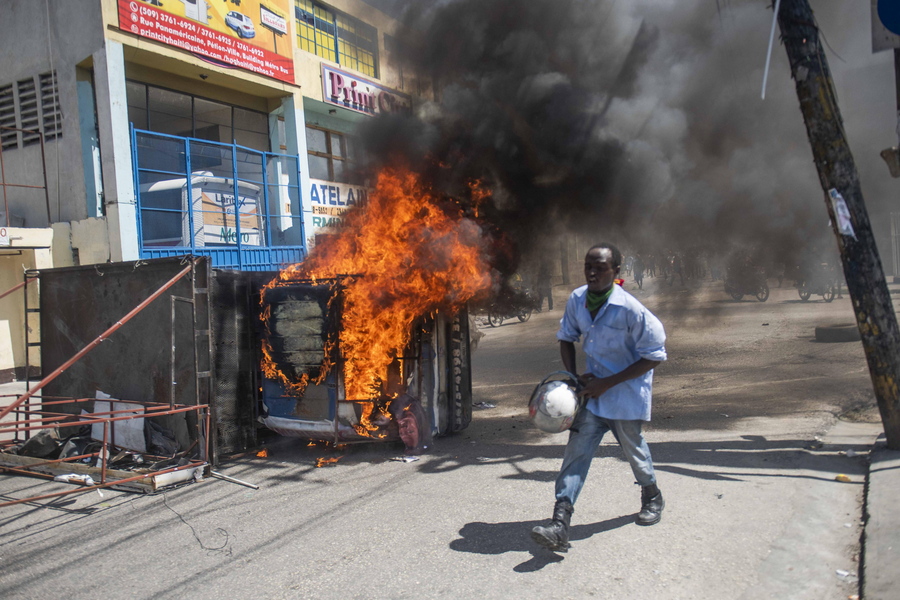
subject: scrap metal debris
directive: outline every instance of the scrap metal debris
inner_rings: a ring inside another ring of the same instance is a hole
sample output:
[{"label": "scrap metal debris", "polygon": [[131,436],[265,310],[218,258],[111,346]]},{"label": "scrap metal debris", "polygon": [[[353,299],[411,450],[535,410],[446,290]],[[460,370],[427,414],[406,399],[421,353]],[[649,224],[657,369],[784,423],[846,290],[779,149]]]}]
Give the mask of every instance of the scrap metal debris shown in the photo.
[{"label": "scrap metal debris", "polygon": [[408,456],[402,456],[394,457],[389,460],[395,461],[407,463],[414,462],[420,460],[420,457],[407,455]]},{"label": "scrap metal debris", "polygon": [[[0,432],[11,436],[12,440],[0,444],[0,472],[34,476],[75,485],[77,489],[0,502],[0,507],[75,493],[104,488],[146,493],[200,478],[207,467],[206,460],[195,458],[199,439],[195,439],[184,451],[169,442],[176,438],[172,431],[145,418],[196,411],[202,416],[207,406],[186,407],[157,403],[124,403],[111,399],[106,400],[65,398],[52,400],[42,399],[43,410],[31,410],[24,419],[19,409],[14,413],[17,420],[4,422]],[[78,415],[61,415],[55,405],[97,402],[92,413],[82,410]]]},{"label": "scrap metal debris", "polygon": [[87,486],[92,486],[96,484],[90,475],[82,474],[70,473],[68,474],[64,474],[58,475],[53,478],[53,481],[72,483],[76,483]]},{"label": "scrap metal debris", "polygon": [[259,485],[252,484],[214,471],[210,471],[210,476],[221,480],[237,484],[254,489],[259,489]]}]

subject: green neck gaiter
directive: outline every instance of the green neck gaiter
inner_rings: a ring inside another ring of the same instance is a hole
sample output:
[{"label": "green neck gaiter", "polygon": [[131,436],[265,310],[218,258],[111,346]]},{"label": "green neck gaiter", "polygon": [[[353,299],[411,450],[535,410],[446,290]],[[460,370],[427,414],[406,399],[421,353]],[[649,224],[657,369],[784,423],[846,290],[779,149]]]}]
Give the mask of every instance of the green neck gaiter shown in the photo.
[{"label": "green neck gaiter", "polygon": [[607,291],[598,293],[588,291],[586,297],[586,308],[592,313],[602,307],[604,303],[606,303],[613,291],[615,283]]}]

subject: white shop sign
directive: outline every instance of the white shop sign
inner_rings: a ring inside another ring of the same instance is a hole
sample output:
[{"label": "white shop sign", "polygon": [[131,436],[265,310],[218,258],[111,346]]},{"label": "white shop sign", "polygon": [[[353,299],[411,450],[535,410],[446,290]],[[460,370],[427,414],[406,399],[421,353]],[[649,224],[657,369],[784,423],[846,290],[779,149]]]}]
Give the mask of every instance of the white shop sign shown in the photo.
[{"label": "white shop sign", "polygon": [[325,102],[364,114],[372,115],[388,113],[409,113],[412,108],[411,96],[348,73],[323,64],[322,69],[323,93]]}]

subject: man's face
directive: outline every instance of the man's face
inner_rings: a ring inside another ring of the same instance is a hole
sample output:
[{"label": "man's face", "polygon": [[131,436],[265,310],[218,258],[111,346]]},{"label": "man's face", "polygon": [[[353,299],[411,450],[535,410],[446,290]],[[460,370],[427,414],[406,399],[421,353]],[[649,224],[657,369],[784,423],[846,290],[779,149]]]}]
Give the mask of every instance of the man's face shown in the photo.
[{"label": "man's face", "polygon": [[614,267],[612,252],[606,248],[596,248],[589,251],[585,259],[584,272],[589,291],[597,293],[606,291],[612,284],[619,272],[619,267]]}]

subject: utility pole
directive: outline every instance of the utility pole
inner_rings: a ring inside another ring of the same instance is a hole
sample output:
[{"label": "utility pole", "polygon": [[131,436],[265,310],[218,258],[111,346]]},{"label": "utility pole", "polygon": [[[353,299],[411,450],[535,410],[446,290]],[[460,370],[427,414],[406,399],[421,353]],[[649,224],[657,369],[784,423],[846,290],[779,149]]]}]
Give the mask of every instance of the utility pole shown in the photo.
[{"label": "utility pole", "polygon": [[808,0],[781,0],[777,18],[795,82],[798,97],[828,211],[839,248],[846,280],[869,369],[889,448],[900,451],[900,333],[862,193],[858,173],[846,136],[823,44]]}]

